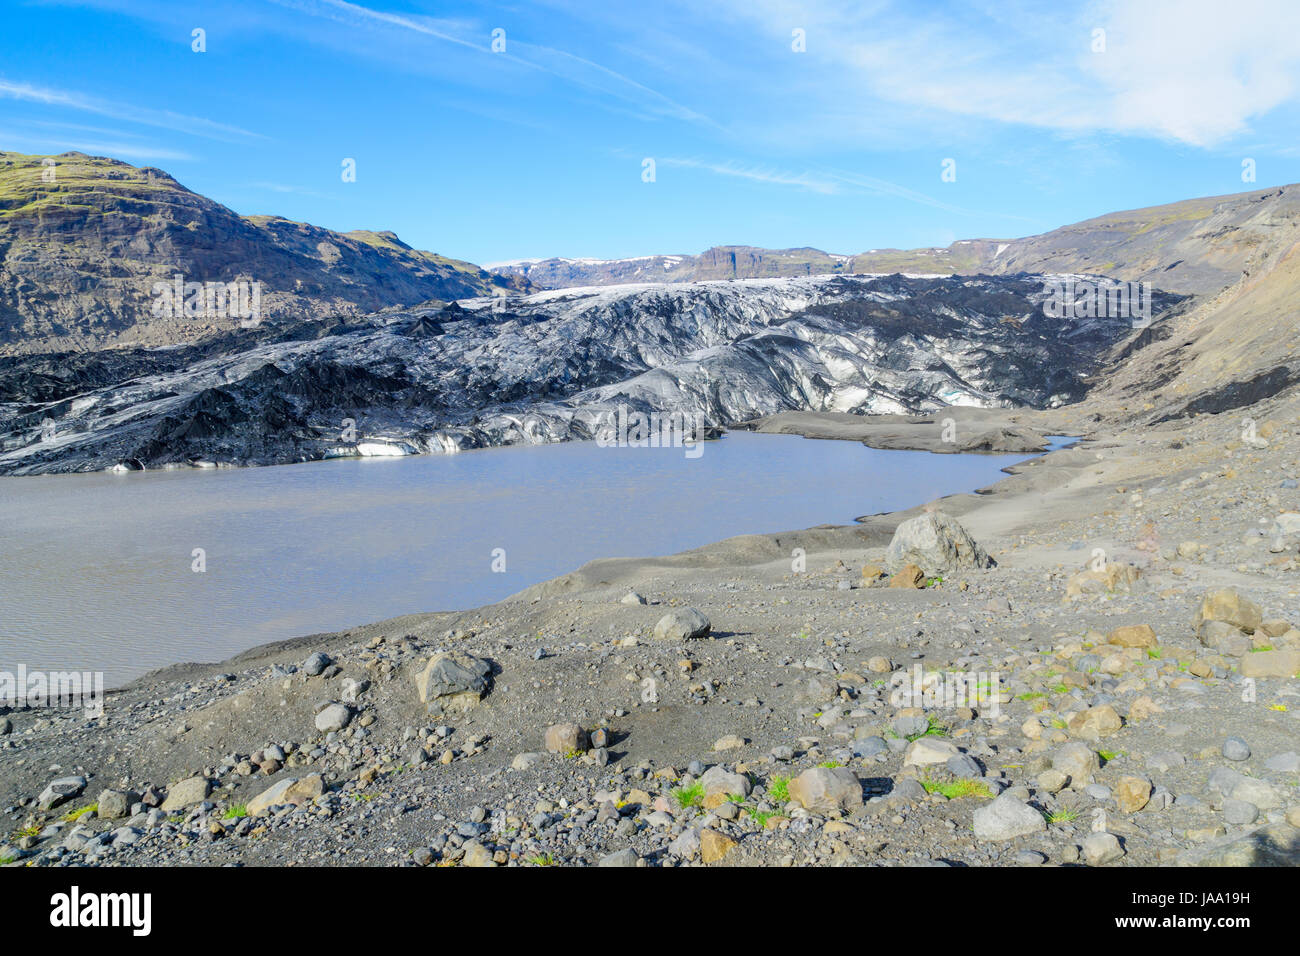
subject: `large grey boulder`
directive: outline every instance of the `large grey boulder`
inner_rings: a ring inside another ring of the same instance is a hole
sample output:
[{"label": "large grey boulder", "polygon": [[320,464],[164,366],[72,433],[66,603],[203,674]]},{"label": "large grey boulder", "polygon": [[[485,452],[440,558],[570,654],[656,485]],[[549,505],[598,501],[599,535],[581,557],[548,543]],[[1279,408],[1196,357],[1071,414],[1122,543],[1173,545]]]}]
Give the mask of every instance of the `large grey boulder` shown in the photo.
[{"label": "large grey boulder", "polygon": [[352,714],[350,708],[342,704],[334,702],[324,707],[315,717],[314,723],[317,730],[323,733],[327,733],[339,731],[345,728],[351,720]]},{"label": "large grey boulder", "polygon": [[653,632],[656,639],[678,641],[705,637],[710,632],[711,624],[707,617],[695,608],[685,607],[675,609],[662,617],[656,625]]},{"label": "large grey boulder", "polygon": [[940,511],[926,513],[903,522],[897,527],[886,554],[886,564],[891,572],[896,572],[906,564],[915,564],[929,574],[966,569],[983,569],[994,564],[990,557],[957,520]]},{"label": "large grey boulder", "polygon": [[985,841],[1003,841],[1046,831],[1046,821],[1040,812],[1009,793],[1004,793],[974,812],[974,831],[977,839]]},{"label": "large grey boulder", "polygon": [[415,677],[420,701],[431,715],[464,711],[476,706],[488,690],[492,668],[489,661],[462,652],[439,653],[430,658],[423,670]]},{"label": "large grey boulder", "polygon": [[204,801],[210,793],[211,787],[210,781],[206,778],[201,776],[195,776],[180,781],[171,785],[168,789],[166,798],[160,808],[166,812],[174,812]]},{"label": "large grey boulder", "polygon": [[38,798],[38,805],[40,810],[47,811],[80,794],[88,783],[84,776],[66,776],[51,781],[41,793]]}]

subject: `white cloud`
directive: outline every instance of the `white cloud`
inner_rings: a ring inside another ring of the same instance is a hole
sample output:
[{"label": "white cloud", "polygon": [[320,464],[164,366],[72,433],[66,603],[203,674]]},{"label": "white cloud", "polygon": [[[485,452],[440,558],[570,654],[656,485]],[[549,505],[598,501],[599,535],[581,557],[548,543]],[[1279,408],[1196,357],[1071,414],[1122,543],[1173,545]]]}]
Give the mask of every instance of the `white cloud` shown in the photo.
[{"label": "white cloud", "polygon": [[249,131],[210,120],[164,110],[157,110],[108,101],[77,92],[0,79],[0,97],[85,112],[120,120],[218,140],[235,141],[261,137]]},{"label": "white cloud", "polygon": [[[1300,4],[1292,0],[1167,0],[1104,0],[1071,8],[1060,3],[1029,0],[943,9],[901,3],[866,5],[835,0],[728,0],[731,15],[786,43],[793,25],[807,30],[806,63],[819,79],[825,104],[878,99],[927,111],[913,120],[949,114],[1075,133],[1112,132],[1173,140],[1196,146],[1216,146],[1250,129],[1252,121],[1295,99],[1300,82]],[[1093,29],[1105,30],[1105,52],[1092,52]]]}]

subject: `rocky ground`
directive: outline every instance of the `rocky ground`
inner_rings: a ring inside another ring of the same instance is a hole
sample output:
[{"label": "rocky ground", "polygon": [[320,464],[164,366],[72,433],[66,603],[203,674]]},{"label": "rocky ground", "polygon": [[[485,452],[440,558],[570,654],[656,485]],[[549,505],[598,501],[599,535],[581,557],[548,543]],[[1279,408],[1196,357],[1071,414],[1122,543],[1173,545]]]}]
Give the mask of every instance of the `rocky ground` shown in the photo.
[{"label": "rocky ground", "polygon": [[[994,488],[848,526],[737,538],[668,558],[603,560],[494,605],[463,613],[414,616],[256,649],[217,665],[178,665],[109,695],[102,717],[37,709],[0,716],[0,857],[15,865],[365,864],[370,865],[1147,865],[1300,863],[1300,438],[1296,400],[1274,399],[1243,414],[1208,415],[1133,429],[1103,427],[1070,410],[1012,413],[998,427],[1085,435],[1077,445],[1022,464]],[[976,700],[907,701],[897,693],[917,668],[968,675],[986,692]]]}]

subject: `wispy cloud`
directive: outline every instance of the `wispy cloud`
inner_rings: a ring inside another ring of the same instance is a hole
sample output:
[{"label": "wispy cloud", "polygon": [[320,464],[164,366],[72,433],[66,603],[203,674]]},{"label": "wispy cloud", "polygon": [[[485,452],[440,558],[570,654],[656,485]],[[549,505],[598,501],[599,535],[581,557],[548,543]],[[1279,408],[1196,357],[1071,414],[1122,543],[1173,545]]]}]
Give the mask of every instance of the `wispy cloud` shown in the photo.
[{"label": "wispy cloud", "polygon": [[277,4],[303,13],[344,23],[354,28],[361,23],[396,29],[492,57],[527,70],[541,72],[601,97],[615,99],[634,106],[652,116],[666,116],[701,124],[716,125],[706,116],[642,82],[598,62],[569,51],[507,36],[503,52],[492,52],[491,30],[460,21],[386,12],[344,0],[272,0]]},{"label": "wispy cloud", "polygon": [[762,184],[793,187],[824,195],[862,195],[891,197],[957,214],[972,215],[977,213],[944,202],[926,194],[880,178],[842,170],[822,167],[796,172],[765,165],[748,164],[735,161],[715,162],[689,157],[664,157],[655,161],[659,167],[695,169],[722,176],[742,179]]},{"label": "wispy cloud", "polygon": [[76,151],[94,155],[99,155],[136,160],[159,161],[190,161],[195,157],[182,151],[125,141],[97,140],[76,137],[66,138],[0,128],[0,141],[9,146],[39,153],[47,153],[59,151]]},{"label": "wispy cloud", "polygon": [[265,138],[253,132],[204,118],[191,116],[166,110],[158,110],[109,101],[77,92],[0,79],[0,98],[9,99],[89,113],[136,124],[149,126],[200,137],[226,141],[242,141]]},{"label": "wispy cloud", "polygon": [[308,196],[316,198],[331,198],[328,194],[295,185],[269,181],[256,181],[245,184],[249,188],[284,194],[292,194]]},{"label": "wispy cloud", "polygon": [[1300,88],[1300,6],[1290,0],[1145,0],[1139,3],[1098,0],[1075,6],[1041,0],[1021,0],[947,7],[941,12],[901,3],[858,4],[837,0],[718,0],[730,16],[784,42],[794,25],[806,30],[808,51],[802,60],[818,81],[804,92],[822,91],[818,104],[881,100],[914,109],[919,122],[956,115],[1072,134],[1116,133],[1161,139],[1201,147],[1215,147],[1249,130],[1252,121],[1295,99]]},{"label": "wispy cloud", "polygon": [[819,177],[804,173],[794,173],[768,167],[742,164],[732,161],[717,163],[692,158],[666,157],[655,161],[657,166],[696,169],[727,177],[738,178],[760,183],[785,186],[792,186],[823,194],[831,194],[839,191],[838,183],[828,177]]}]

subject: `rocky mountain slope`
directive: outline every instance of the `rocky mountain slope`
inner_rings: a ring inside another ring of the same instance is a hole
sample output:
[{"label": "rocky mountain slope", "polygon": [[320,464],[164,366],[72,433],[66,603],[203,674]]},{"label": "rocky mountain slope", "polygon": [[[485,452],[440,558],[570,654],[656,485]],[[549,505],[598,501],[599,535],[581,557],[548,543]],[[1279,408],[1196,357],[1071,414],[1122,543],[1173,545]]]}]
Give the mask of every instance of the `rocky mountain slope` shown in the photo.
[{"label": "rocky mountain slope", "polygon": [[[219,339],[168,349],[117,349],[88,356],[30,356],[0,362],[0,473],[24,474],[194,464],[267,464],[346,455],[399,455],[513,443],[595,438],[621,411],[673,416],[678,429],[733,425],[780,411],[807,410],[906,414],[957,405],[1039,407],[1078,400],[1106,350],[1134,334],[1127,318],[1054,319],[1044,312],[1046,277],[903,278],[895,277],[752,280],[570,290],[379,314],[346,325],[310,322],[291,328],[229,332]],[[1159,294],[1156,311],[1173,308],[1179,297]]]},{"label": "rocky mountain slope", "polygon": [[698,256],[673,255],[611,260],[560,258],[496,264],[488,267],[501,274],[526,277],[547,288],[649,281],[692,281],[697,279],[820,274],[936,274],[1095,273],[1129,281],[1149,281],[1157,288],[1180,293],[1212,293],[1236,281],[1260,253],[1276,246],[1278,232],[1292,227],[1300,216],[1300,186],[1293,185],[1225,196],[1203,198],[1109,214],[1027,238],[961,240],[945,248],[877,249],[851,256],[826,253],[816,249],[768,250],[749,247],[716,247]]},{"label": "rocky mountain slope", "polygon": [[359,314],[397,305],[413,305],[435,299],[445,301],[528,287],[526,280],[491,275],[474,265],[410,248],[390,232],[357,231],[345,234],[277,217],[241,217],[225,206],[192,192],[160,169],[135,167],[116,160],[73,153],[49,157],[0,152],[0,354],[90,349],[109,344],[173,344],[239,325],[238,319],[219,315],[156,315],[154,284],[180,274],[189,282],[259,282],[261,320],[273,324],[331,314]]}]

